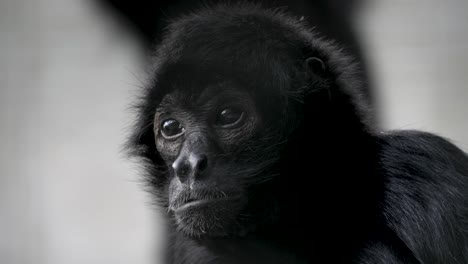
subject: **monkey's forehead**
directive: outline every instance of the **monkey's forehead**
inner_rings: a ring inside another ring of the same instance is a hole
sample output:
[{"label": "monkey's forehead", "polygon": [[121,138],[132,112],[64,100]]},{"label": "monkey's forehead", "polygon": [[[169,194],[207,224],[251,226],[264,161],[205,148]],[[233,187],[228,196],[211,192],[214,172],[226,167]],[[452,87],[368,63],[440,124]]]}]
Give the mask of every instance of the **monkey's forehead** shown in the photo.
[{"label": "monkey's forehead", "polygon": [[[198,96],[203,91],[209,91],[216,88],[220,92],[225,92],[234,87],[237,91],[242,90],[250,92],[252,94],[261,94],[264,96],[275,96],[296,88],[293,84],[293,80],[297,74],[298,69],[291,62],[276,60],[265,61],[257,60],[250,60],[244,57],[240,57],[235,61],[224,61],[222,57],[207,58],[203,61],[196,55],[170,63],[161,64],[159,68],[154,74],[156,75],[154,87],[162,95],[167,94],[175,90],[179,90],[183,94],[181,98],[190,98],[190,95]],[[214,94],[214,92],[208,92],[208,94]],[[210,89],[205,90],[208,86]]]},{"label": "monkey's forehead", "polygon": [[161,102],[158,107],[158,110],[170,110],[175,106],[185,106],[186,108],[197,107],[213,104],[221,101],[228,104],[232,102],[245,101],[250,101],[251,97],[251,93],[245,89],[240,88],[238,85],[230,82],[223,82],[221,83],[209,85],[200,89],[175,89],[169,93],[165,94],[162,98]]}]

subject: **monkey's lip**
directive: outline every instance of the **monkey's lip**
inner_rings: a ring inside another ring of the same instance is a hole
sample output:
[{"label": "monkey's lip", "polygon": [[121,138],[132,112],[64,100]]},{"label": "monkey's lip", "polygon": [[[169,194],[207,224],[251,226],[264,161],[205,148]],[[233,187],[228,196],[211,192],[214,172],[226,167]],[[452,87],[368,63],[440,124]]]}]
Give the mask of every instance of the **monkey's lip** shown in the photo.
[{"label": "monkey's lip", "polygon": [[222,205],[227,202],[234,202],[241,199],[241,198],[240,194],[239,196],[227,197],[212,199],[206,199],[190,200],[181,206],[177,208],[174,209],[174,212],[180,212],[191,209],[196,209],[197,207],[208,206],[213,205],[211,206]]}]

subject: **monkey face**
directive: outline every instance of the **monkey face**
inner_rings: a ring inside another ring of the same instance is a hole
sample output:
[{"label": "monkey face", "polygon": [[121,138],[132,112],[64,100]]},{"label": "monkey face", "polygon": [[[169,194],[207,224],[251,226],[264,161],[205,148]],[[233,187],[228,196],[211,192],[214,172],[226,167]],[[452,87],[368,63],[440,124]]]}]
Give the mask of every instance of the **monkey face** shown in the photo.
[{"label": "monkey face", "polygon": [[278,154],[268,147],[274,144],[267,139],[259,109],[256,106],[254,98],[246,91],[237,88],[232,84],[214,84],[194,93],[178,88],[164,97],[155,114],[153,130],[157,149],[168,168],[169,180],[167,191],[169,209],[179,229],[192,236],[222,236],[234,232],[240,232],[240,214],[248,201],[247,188],[256,182],[264,181],[273,174],[268,172],[275,160],[273,156]]}]

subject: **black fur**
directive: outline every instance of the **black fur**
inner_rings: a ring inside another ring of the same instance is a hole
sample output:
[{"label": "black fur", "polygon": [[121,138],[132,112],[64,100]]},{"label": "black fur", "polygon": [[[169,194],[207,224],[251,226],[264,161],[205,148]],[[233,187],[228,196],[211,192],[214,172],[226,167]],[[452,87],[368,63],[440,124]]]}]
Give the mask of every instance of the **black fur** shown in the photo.
[{"label": "black fur", "polygon": [[[468,156],[446,140],[434,135],[413,131],[380,132],[372,126],[373,121],[358,91],[362,83],[357,76],[357,67],[337,46],[320,38],[299,20],[277,11],[267,10],[251,5],[218,5],[177,19],[169,26],[161,44],[157,47],[152,72],[153,78],[138,104],[137,122],[129,144],[132,154],[141,158],[146,167],[146,177],[161,207],[168,207],[167,186],[171,174],[155,145],[153,129],[154,114],[164,95],[175,89],[191,89],[207,80],[222,81],[226,76],[235,80],[256,97],[256,101],[266,120],[265,131],[276,131],[271,142],[272,148],[254,157],[259,163],[274,160],[266,169],[272,177],[246,185],[248,202],[241,214],[250,220],[239,223],[248,227],[238,234],[232,233],[219,237],[188,237],[171,224],[171,243],[168,249],[168,263],[386,263],[453,263],[468,264]],[[279,160],[267,154],[279,150]],[[324,63],[323,67],[308,58],[316,58]]]},{"label": "black fur", "polygon": [[235,3],[261,3],[263,7],[276,8],[286,10],[314,26],[314,30],[327,38],[335,40],[347,49],[354,57],[358,59],[363,70],[358,73],[362,79],[367,81],[360,88],[369,102],[373,102],[372,80],[368,75],[365,69],[366,59],[362,54],[360,42],[354,31],[353,24],[353,18],[356,12],[365,1],[359,0],[247,0],[134,0],[130,1],[126,0],[94,0],[110,10],[119,17],[123,18],[124,22],[130,22],[135,30],[146,45],[150,46],[161,41],[163,29],[168,25],[172,18],[177,17],[204,6],[228,2],[232,4]]}]

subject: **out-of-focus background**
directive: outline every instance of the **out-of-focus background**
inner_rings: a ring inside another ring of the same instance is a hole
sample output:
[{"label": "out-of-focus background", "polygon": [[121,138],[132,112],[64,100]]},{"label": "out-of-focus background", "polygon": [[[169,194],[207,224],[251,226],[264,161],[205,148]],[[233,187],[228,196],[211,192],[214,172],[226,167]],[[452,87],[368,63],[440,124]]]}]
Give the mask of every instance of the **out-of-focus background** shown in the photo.
[{"label": "out-of-focus background", "polygon": [[[1,0],[0,8],[0,264],[104,264],[133,263],[142,264],[157,263],[164,230],[149,197],[142,189],[138,181],[136,165],[126,160],[121,150],[132,116],[128,108],[142,80],[143,49],[131,33],[88,0]],[[468,0],[396,0],[392,1],[372,0],[363,5],[355,21],[375,88],[377,111],[385,129],[420,129],[438,133],[451,139],[463,149],[468,149]]]}]

